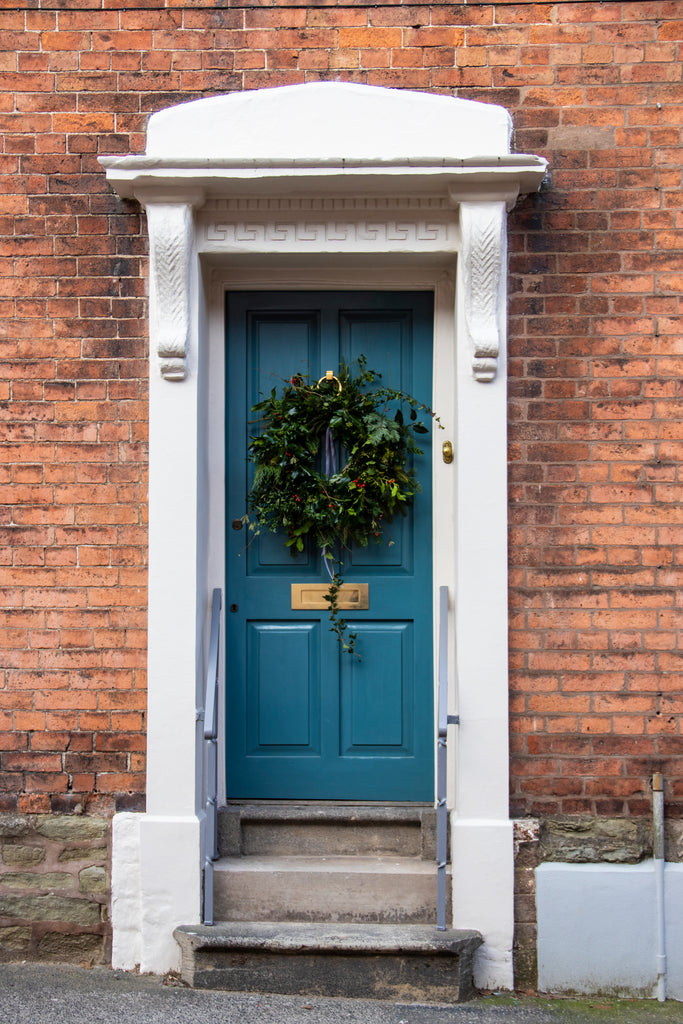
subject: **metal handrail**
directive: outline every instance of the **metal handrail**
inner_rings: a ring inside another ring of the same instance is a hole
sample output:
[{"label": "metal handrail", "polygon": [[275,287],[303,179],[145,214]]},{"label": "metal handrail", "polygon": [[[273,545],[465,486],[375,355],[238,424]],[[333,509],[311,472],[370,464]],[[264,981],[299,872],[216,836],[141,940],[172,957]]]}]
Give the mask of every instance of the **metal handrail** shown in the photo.
[{"label": "metal handrail", "polygon": [[218,774],[217,740],[218,734],[218,699],[220,620],[222,601],[222,593],[220,588],[214,588],[212,596],[212,606],[208,663],[206,681],[203,737],[205,749],[206,792],[205,813],[205,848],[202,874],[203,878],[202,923],[209,925],[213,925],[214,879],[214,861],[218,859],[217,800]]},{"label": "metal handrail", "polygon": [[[213,592],[208,665],[207,669],[203,736],[205,741],[207,794],[205,806],[206,816],[206,838],[203,871],[203,901],[202,922],[208,925],[213,925],[214,860],[218,859],[217,810],[217,754],[220,617],[222,602],[222,591],[216,587]],[[437,790],[437,930],[446,930],[448,817],[447,804],[447,725],[459,724],[459,715],[448,715],[448,587],[442,585],[439,589],[438,697]]]},{"label": "metal handrail", "polygon": [[447,735],[448,725],[459,724],[459,715],[448,715],[448,586],[440,586],[439,591],[438,674],[437,747],[437,840],[436,844],[437,876],[437,930],[446,931],[448,833],[447,782]]}]

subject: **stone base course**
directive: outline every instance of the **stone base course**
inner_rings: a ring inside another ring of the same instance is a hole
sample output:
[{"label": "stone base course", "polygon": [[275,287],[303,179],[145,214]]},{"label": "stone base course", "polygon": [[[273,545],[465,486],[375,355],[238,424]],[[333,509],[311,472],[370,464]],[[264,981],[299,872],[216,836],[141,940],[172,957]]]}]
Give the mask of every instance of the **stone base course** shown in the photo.
[{"label": "stone base course", "polygon": [[89,816],[0,814],[0,962],[21,959],[41,959],[91,965],[110,962],[109,900],[110,896],[110,819]]}]

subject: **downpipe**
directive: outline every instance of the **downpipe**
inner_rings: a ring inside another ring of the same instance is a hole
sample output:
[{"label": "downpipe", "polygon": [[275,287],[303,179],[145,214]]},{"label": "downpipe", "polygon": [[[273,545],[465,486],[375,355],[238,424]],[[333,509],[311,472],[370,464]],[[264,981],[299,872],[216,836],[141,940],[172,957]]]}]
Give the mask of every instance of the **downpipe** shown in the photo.
[{"label": "downpipe", "polygon": [[657,998],[659,1002],[666,1002],[666,980],[667,968],[665,922],[665,848],[664,825],[664,789],[662,773],[654,773],[652,779],[653,801],[653,849],[655,876],[657,928]]}]

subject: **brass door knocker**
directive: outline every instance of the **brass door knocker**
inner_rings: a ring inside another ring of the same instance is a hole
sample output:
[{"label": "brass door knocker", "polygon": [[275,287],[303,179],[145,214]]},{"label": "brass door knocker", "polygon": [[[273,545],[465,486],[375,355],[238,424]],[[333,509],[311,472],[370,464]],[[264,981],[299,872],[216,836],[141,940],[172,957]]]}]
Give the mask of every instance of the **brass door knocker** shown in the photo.
[{"label": "brass door knocker", "polygon": [[337,384],[338,389],[338,393],[342,393],[342,385],[338,377],[334,374],[332,370],[327,370],[325,375],[319,379],[317,386],[320,387],[320,384],[324,381],[328,382],[335,381]]}]

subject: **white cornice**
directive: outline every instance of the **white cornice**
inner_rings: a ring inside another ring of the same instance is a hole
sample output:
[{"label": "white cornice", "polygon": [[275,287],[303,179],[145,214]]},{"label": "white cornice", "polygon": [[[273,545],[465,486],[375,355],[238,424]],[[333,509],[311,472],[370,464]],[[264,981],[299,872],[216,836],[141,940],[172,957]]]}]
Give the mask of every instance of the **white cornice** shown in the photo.
[{"label": "white cornice", "polygon": [[318,83],[213,97],[175,106],[151,116],[145,154],[100,157],[108,180],[122,198],[138,200],[148,211],[151,261],[151,329],[162,375],[169,380],[185,380],[198,326],[193,319],[193,279],[198,259],[243,256],[292,257],[330,255],[379,259],[388,255],[452,259],[458,254],[464,292],[459,298],[471,352],[472,373],[477,381],[492,382],[497,372],[505,305],[505,208],[511,209],[519,195],[538,190],[546,172],[547,161],[535,155],[509,153],[511,118],[502,107],[434,95],[336,83]]},{"label": "white cornice", "polygon": [[261,161],[174,159],[144,156],[107,156],[99,158],[109,181],[122,198],[137,199],[143,203],[188,201],[199,207],[206,199],[238,195],[280,195],[284,189],[306,195],[334,192],[360,195],[375,194],[389,190],[423,195],[446,194],[455,202],[476,197],[489,200],[500,199],[511,206],[519,195],[537,190],[546,172],[547,161],[534,155],[510,154],[505,156],[463,158],[458,162],[426,158],[407,161],[391,160],[265,160]]}]

